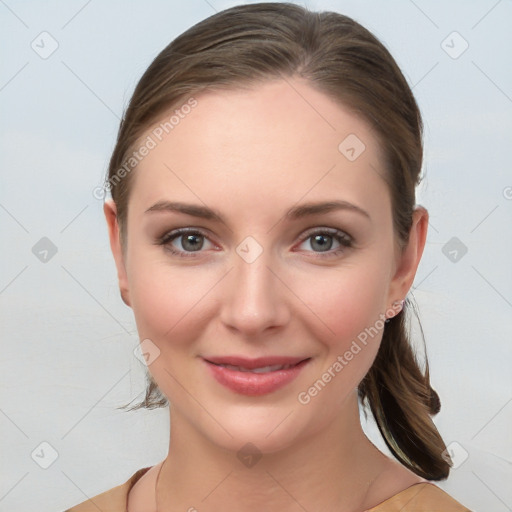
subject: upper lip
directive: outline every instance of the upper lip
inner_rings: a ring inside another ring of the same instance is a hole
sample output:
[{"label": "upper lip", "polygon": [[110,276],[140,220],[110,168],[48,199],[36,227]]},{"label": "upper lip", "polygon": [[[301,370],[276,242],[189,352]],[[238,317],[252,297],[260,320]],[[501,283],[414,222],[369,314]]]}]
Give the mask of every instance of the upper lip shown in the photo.
[{"label": "upper lip", "polygon": [[229,365],[236,366],[248,369],[261,368],[268,366],[281,365],[294,365],[310,358],[300,357],[272,356],[255,358],[249,358],[237,356],[214,356],[212,357],[203,357],[207,361],[216,364]]}]

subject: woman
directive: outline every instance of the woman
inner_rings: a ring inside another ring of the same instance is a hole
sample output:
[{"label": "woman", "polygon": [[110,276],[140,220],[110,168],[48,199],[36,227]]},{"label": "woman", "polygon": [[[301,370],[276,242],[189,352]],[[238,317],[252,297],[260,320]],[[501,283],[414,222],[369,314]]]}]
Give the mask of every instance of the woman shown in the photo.
[{"label": "woman", "polygon": [[[151,376],[143,407],[170,405],[171,431],[168,456],[160,464],[137,471],[128,481],[69,510],[75,512],[102,510],[129,512],[251,510],[396,511],[468,510],[431,482],[448,478],[450,463],[445,444],[430,417],[440,410],[440,400],[430,385],[428,364],[423,372],[416,361],[405,327],[406,295],[411,288],[426,240],[428,212],[414,202],[422,161],[422,120],[412,92],[391,55],[371,33],[349,18],[336,13],[312,13],[297,5],[265,3],[235,7],[216,14],[183,33],[158,55],[139,82],[124,116],[110,163],[108,182],[112,197],[104,206],[122,299],[134,312],[143,356]],[[369,407],[396,461],[384,455],[365,436],[359,420],[359,401]]]}]

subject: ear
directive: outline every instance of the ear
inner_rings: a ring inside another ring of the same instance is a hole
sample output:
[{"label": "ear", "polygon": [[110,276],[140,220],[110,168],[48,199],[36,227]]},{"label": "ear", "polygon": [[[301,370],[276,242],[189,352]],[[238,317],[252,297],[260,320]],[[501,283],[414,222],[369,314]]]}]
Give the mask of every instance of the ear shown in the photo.
[{"label": "ear", "polygon": [[413,219],[408,242],[398,257],[395,272],[390,285],[388,300],[389,301],[388,308],[394,301],[404,299],[413,284],[417,269],[421,259],[426,241],[429,215],[426,209],[418,205],[413,212]]},{"label": "ear", "polygon": [[118,279],[121,297],[125,304],[131,307],[129,296],[129,288],[125,265],[124,257],[121,244],[119,226],[117,216],[117,210],[115,202],[112,200],[106,200],[104,204],[104,212],[108,228],[110,244],[117,270],[118,275]]}]

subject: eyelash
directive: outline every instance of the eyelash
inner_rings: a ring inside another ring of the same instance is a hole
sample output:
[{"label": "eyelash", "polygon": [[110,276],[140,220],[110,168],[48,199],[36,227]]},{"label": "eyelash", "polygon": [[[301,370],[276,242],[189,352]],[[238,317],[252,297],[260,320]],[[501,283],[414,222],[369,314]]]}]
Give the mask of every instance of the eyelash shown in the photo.
[{"label": "eyelash", "polygon": [[[315,258],[325,258],[334,257],[348,249],[353,247],[353,238],[346,233],[340,230],[333,228],[322,228],[308,231],[301,239],[299,245],[316,235],[327,235],[333,237],[341,246],[336,249],[323,252],[307,251],[316,253]],[[179,257],[187,258],[192,257],[197,257],[196,253],[200,253],[204,251],[180,251],[175,249],[170,243],[181,236],[186,235],[198,235],[208,239],[208,234],[196,228],[181,228],[167,233],[156,241],[156,245],[165,246],[166,250]]]}]

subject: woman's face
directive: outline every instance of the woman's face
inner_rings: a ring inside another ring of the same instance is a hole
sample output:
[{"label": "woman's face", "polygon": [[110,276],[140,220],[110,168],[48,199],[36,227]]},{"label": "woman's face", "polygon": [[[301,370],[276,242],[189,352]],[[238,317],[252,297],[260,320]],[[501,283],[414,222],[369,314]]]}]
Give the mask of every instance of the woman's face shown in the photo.
[{"label": "woman's face", "polygon": [[[383,178],[383,160],[377,142],[365,123],[304,82],[290,79],[272,81],[249,90],[210,92],[195,96],[197,104],[167,133],[150,128],[140,140],[151,137],[156,144],[134,169],[127,216],[127,244],[124,256],[119,246],[113,202],[105,206],[123,295],[133,309],[143,350],[149,353],[149,371],[171,404],[172,422],[187,426],[219,445],[237,450],[249,441],[266,453],[285,447],[342,421],[349,403],[354,403],[358,384],[370,368],[379,347],[386,313],[390,316],[393,301],[404,298],[412,282],[424,242],[425,216],[410,241],[417,246],[401,254],[394,238],[389,190]],[[303,361],[296,367],[281,367]]]}]

